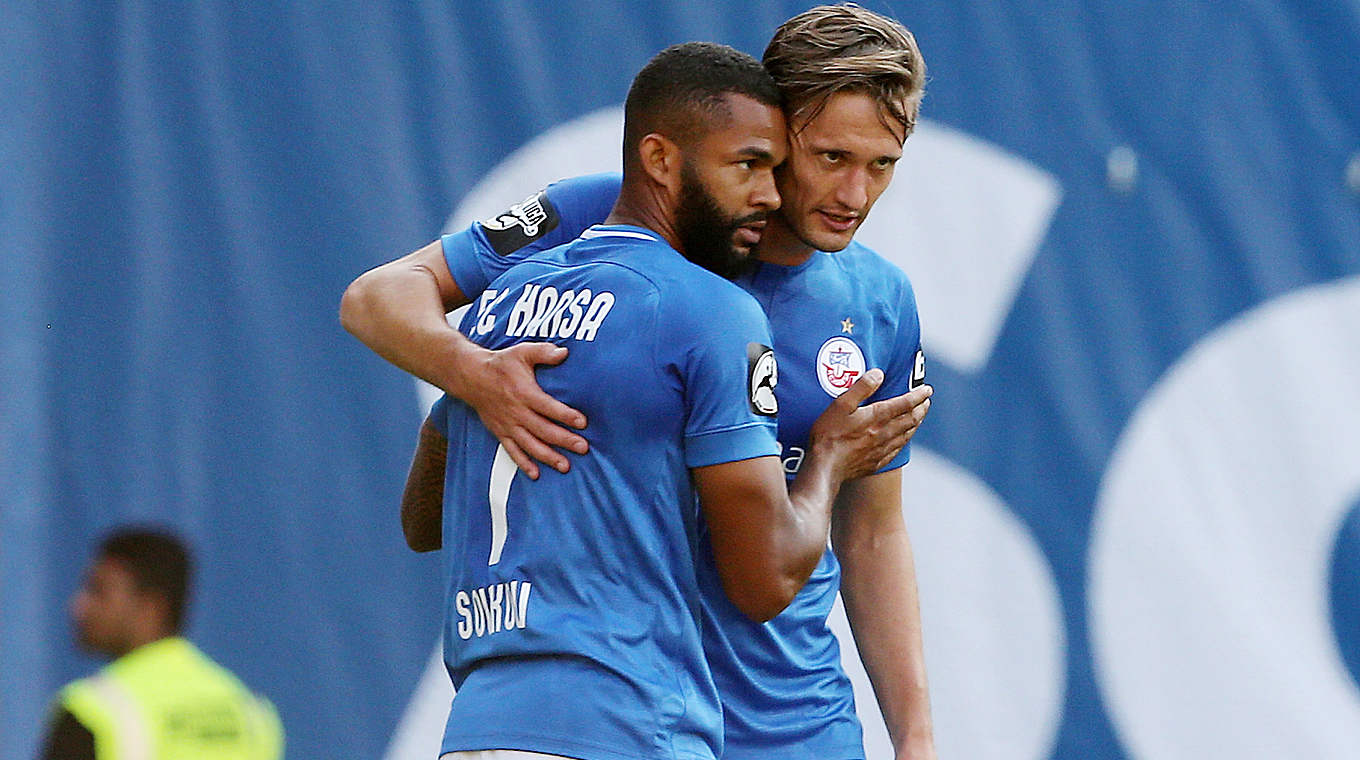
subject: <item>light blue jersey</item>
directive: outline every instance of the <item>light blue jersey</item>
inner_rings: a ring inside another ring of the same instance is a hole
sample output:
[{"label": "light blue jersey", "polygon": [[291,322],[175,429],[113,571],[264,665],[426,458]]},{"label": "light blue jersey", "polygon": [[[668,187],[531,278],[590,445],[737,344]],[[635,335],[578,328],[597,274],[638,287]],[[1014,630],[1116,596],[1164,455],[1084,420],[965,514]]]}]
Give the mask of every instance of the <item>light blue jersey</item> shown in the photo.
[{"label": "light blue jersey", "polygon": [[[838,253],[814,252],[810,260],[792,268],[762,263],[737,283],[755,297],[769,318],[780,369],[778,434],[786,476],[792,479],[803,460],[811,423],[868,368],[883,368],[886,381],[872,399],[896,396],[925,381],[915,297],[904,272],[856,242]],[[855,760],[863,758],[862,736],[849,679],[841,668],[839,646],[826,622],[839,589],[840,566],[829,549],[808,582],[784,613],[761,625],[744,617],[724,595],[710,552],[704,548],[698,569],[705,618],[703,646],[724,706],[726,760]],[[464,293],[474,298],[502,271],[572,237],[606,217],[619,191],[619,175],[602,174],[561,181],[494,218],[442,238],[445,256],[454,279]],[[911,456],[908,446],[884,470],[902,467]]]},{"label": "light blue jersey", "polygon": [[442,533],[448,570],[445,660],[456,689],[441,751],[509,748],[595,760],[706,760],[721,756],[723,715],[702,647],[696,553],[701,541],[689,469],[778,453],[771,397],[758,381],[770,369],[769,330],[758,304],[737,286],[690,263],[653,233],[636,226],[590,228],[579,240],[522,262],[485,286],[459,328],[476,342],[492,349],[534,339],[568,346],[571,360],[537,372],[543,389],[589,416],[591,453],[575,458],[567,475],[545,468],[537,482],[523,476],[469,406],[446,397],[431,411],[431,421],[449,437]]}]

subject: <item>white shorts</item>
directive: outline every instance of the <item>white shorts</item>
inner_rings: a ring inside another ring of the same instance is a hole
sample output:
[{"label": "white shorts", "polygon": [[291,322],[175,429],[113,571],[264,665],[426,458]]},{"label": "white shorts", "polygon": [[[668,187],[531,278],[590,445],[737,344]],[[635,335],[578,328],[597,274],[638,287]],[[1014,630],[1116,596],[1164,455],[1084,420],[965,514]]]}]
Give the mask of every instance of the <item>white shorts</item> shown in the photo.
[{"label": "white shorts", "polygon": [[492,750],[466,751],[451,752],[441,755],[439,760],[574,760],[563,756],[516,750],[496,749]]}]

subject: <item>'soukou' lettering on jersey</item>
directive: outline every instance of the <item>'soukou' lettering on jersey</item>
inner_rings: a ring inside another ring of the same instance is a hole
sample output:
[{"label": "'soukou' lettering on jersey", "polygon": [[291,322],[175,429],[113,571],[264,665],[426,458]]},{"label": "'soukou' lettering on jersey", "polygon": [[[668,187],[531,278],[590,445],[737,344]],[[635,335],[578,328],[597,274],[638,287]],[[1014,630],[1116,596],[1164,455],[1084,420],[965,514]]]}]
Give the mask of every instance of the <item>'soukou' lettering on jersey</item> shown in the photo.
[{"label": "'soukou' lettering on jersey", "polygon": [[459,637],[465,640],[475,637],[495,634],[506,630],[526,628],[528,620],[528,606],[532,584],[526,581],[513,580],[468,590],[460,590],[456,593],[454,605],[458,616],[457,630]]}]

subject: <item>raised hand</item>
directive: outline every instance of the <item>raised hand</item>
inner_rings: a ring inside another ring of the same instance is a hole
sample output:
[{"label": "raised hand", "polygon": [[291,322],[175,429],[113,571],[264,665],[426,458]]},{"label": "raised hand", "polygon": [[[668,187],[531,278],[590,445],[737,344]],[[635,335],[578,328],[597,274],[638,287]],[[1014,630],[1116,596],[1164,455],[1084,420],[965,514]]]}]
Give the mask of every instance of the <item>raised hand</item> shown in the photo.
[{"label": "raised hand", "polygon": [[876,368],[868,371],[848,390],[832,402],[828,408],[813,424],[809,438],[809,447],[833,464],[840,477],[846,480],[869,475],[887,465],[910,439],[928,412],[933,388],[926,384],[904,394],[864,406],[859,405],[882,385],[883,372]]}]

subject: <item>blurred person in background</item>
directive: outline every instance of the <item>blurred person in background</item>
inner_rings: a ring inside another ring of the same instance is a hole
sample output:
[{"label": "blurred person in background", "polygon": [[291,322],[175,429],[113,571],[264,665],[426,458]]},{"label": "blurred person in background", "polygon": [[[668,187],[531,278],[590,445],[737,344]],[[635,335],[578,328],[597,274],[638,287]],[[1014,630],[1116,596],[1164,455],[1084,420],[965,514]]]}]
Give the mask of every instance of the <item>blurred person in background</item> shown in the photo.
[{"label": "blurred person in background", "polygon": [[47,760],[275,760],[283,756],[283,729],[272,705],[246,688],[232,673],[220,666],[181,636],[189,592],[191,559],[183,543],[172,535],[158,530],[121,529],[105,538],[70,605],[77,639],[82,648],[113,660],[96,674],[71,683],[61,690],[40,759]]}]

